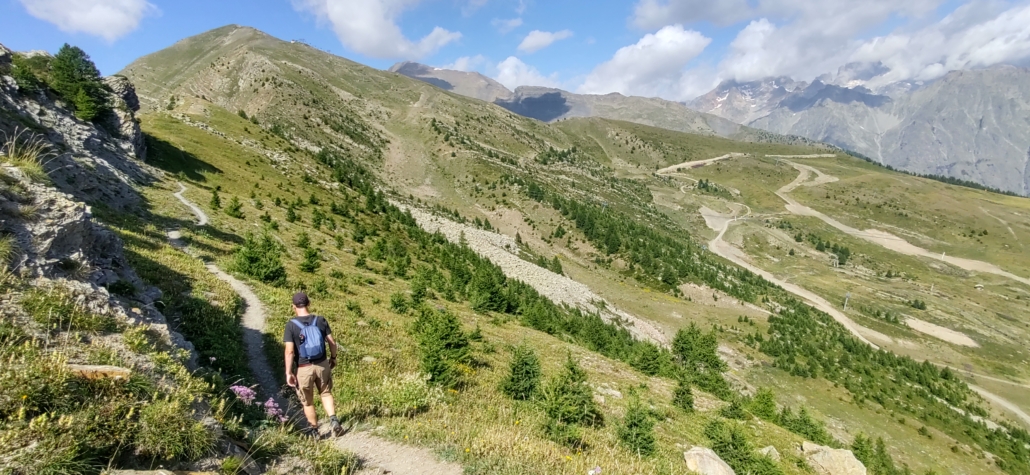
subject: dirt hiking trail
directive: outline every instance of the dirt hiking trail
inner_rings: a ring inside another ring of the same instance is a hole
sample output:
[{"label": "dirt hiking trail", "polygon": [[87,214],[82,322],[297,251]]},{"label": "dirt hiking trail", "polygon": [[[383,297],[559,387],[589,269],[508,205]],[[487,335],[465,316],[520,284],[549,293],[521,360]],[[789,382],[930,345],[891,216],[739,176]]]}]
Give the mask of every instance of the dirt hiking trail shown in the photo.
[{"label": "dirt hiking trail", "polygon": [[[357,474],[432,475],[461,475],[464,469],[458,464],[440,461],[427,449],[395,443],[364,432],[351,431],[333,440],[338,447],[355,453],[362,462],[362,470]],[[204,263],[207,270],[224,282],[228,283],[245,302],[245,310],[241,322],[244,329],[243,337],[248,359],[248,365],[263,395],[274,398],[282,408],[290,407],[281,394],[281,388],[267,359],[263,345],[263,336],[266,320],[266,311],[260,300],[249,286],[210,263]],[[187,188],[178,182],[181,189],[173,195],[193,212],[199,225],[205,225],[210,221],[204,211],[183,196]],[[178,230],[172,230],[167,233],[169,241],[173,247],[188,252]]]}]

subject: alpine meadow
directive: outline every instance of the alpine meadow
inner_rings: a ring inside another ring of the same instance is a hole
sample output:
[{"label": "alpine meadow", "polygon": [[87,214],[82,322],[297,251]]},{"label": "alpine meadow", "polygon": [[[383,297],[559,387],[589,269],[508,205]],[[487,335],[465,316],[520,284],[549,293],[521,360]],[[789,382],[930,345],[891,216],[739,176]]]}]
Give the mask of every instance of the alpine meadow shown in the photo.
[{"label": "alpine meadow", "polygon": [[[85,50],[67,44],[55,55],[0,50],[0,259],[0,474],[148,473],[487,474],[917,474],[1030,474],[1030,199],[975,184],[899,171],[829,143],[747,127],[708,114],[676,115],[681,105],[578,94],[599,112],[538,119],[517,114],[517,107],[458,94],[435,85],[416,63],[380,70],[245,26],[230,25],[185,38],[103,78]],[[291,295],[310,295],[311,312],[325,318],[339,347],[331,391],[345,435],[331,436],[327,416],[313,438],[285,374],[283,331],[293,317]]]}]

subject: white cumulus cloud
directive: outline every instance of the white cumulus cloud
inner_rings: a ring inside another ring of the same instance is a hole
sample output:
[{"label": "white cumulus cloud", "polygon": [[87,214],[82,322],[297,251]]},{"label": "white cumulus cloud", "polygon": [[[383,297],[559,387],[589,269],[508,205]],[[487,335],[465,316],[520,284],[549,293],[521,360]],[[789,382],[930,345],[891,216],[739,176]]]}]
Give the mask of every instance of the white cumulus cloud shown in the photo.
[{"label": "white cumulus cloud", "polygon": [[569,30],[563,30],[556,32],[549,32],[537,30],[533,30],[526,36],[517,48],[520,51],[527,53],[533,53],[548,46],[557,41],[571,37],[574,34]]},{"label": "white cumulus cloud", "polygon": [[558,83],[557,77],[553,75],[549,77],[542,74],[535,68],[525,63],[516,57],[512,56],[497,64],[494,79],[501,83],[506,87],[513,90],[519,86],[534,86],[557,87]]},{"label": "white cumulus cloud", "polygon": [[630,95],[656,96],[670,98],[676,98],[696,88],[696,78],[687,75],[684,68],[707,47],[711,40],[697,31],[684,29],[682,25],[667,26],[652,34],[647,34],[636,43],[619,49],[612,58],[596,67],[586,78],[578,90],[584,93],[599,94],[617,92]]},{"label": "white cumulus cloud", "polygon": [[380,58],[419,59],[435,52],[444,46],[461,38],[461,33],[449,31],[438,26],[425,36],[417,41],[410,40],[405,36],[396,22],[397,17],[405,10],[416,5],[420,0],[293,0],[294,9],[313,13],[321,21],[328,21],[339,39],[347,47],[363,55]]},{"label": "white cumulus cloud", "polygon": [[55,25],[63,31],[71,33],[84,33],[102,38],[111,42],[136,29],[144,16],[158,13],[157,8],[145,0],[19,0],[32,16]]},{"label": "white cumulus cloud", "polygon": [[441,67],[441,69],[447,69],[467,72],[477,70],[479,67],[489,63],[486,57],[482,55],[476,55],[474,56],[465,56],[457,58],[454,62]]},{"label": "white cumulus cloud", "polygon": [[860,44],[853,52],[849,59],[853,61],[871,62],[880,61],[892,70],[876,82],[883,83],[909,79],[918,80],[936,79],[949,71],[990,66],[995,64],[1020,62],[1030,58],[1030,5],[1021,5],[1006,9],[992,10],[989,5],[967,4],[959,8],[939,22],[909,33],[896,33],[871,39]]}]

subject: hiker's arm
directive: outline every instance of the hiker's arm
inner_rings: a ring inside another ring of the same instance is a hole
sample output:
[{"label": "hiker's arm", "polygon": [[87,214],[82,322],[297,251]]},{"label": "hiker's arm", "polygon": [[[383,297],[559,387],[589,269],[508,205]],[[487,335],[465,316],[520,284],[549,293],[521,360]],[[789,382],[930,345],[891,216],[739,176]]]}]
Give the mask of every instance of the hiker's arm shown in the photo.
[{"label": "hiker's arm", "polygon": [[334,339],[333,339],[332,335],[327,335],[326,338],[329,344],[329,348],[332,360],[337,357],[338,346]]},{"label": "hiker's arm", "polygon": [[293,373],[292,367],[294,359],[294,353],[295,351],[293,342],[284,342],[285,352],[284,358],[285,364],[285,372],[287,384],[292,387],[295,387],[297,383],[295,376]]},{"label": "hiker's arm", "polygon": [[338,346],[331,334],[326,336],[326,339],[329,344],[330,354],[331,354],[330,361],[331,367],[335,368],[337,356]]}]

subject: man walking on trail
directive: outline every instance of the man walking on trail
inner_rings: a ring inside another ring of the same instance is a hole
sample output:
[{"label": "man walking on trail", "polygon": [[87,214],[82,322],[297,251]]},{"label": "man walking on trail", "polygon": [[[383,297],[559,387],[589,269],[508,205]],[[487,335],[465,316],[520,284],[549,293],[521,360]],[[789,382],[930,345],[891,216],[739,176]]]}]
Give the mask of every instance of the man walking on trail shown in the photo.
[{"label": "man walking on trail", "polygon": [[[331,334],[329,325],[325,318],[309,313],[309,297],[303,292],[297,292],[292,299],[292,308],[296,316],[286,324],[283,340],[285,348],[285,363],[286,379],[289,386],[295,388],[302,405],[305,416],[311,427],[304,432],[315,437],[318,433],[318,420],[314,403],[316,391],[330,420],[330,428],[333,435],[341,435],[343,431],[335,412],[335,403],[331,391],[333,386],[332,373],[337,361],[337,345]],[[295,363],[297,368],[296,373],[292,370]],[[329,352],[326,352],[327,341]]]}]

